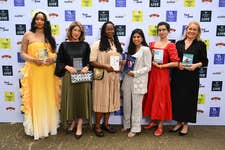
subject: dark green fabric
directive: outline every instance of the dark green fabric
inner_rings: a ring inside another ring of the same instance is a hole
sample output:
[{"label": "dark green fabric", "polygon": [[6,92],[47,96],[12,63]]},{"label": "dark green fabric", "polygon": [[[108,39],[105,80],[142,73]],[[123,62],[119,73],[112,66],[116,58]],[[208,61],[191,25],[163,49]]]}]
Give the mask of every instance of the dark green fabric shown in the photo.
[{"label": "dark green fabric", "polygon": [[65,127],[65,130],[68,126],[68,122],[69,122],[74,119],[80,118],[87,119],[89,123],[90,127],[92,123],[92,104],[91,97],[92,99],[91,92],[91,83],[84,83],[72,84],[70,75],[67,71],[62,80],[62,84],[61,109],[61,122],[64,129]]}]

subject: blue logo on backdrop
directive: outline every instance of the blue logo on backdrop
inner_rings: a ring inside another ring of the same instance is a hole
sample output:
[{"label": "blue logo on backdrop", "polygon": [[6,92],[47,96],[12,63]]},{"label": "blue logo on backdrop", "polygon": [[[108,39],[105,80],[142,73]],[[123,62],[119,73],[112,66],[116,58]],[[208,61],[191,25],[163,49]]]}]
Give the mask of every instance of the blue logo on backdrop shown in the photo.
[{"label": "blue logo on backdrop", "polygon": [[117,7],[126,7],[126,0],[116,0],[115,5]]},{"label": "blue logo on backdrop", "polygon": [[120,106],[120,110],[114,112],[114,116],[123,116],[123,106]]},{"label": "blue logo on backdrop", "polygon": [[92,27],[92,25],[84,25],[85,33],[86,36],[92,36],[93,35],[92,30],[93,32]]},{"label": "blue logo on backdrop", "polygon": [[75,21],[76,20],[75,15],[75,11],[73,10],[65,10],[65,21]]},{"label": "blue logo on backdrop", "polygon": [[219,0],[219,7],[225,7],[225,0]]},{"label": "blue logo on backdrop", "polygon": [[182,28],[182,34],[183,36],[187,25],[183,25]]},{"label": "blue logo on backdrop", "polygon": [[169,22],[176,22],[177,18],[177,11],[166,11],[166,21]]},{"label": "blue logo on backdrop", "polygon": [[23,58],[21,57],[20,52],[17,52],[17,61],[20,63],[24,63],[25,62]]},{"label": "blue logo on backdrop", "polygon": [[25,6],[24,0],[14,0],[14,6]]},{"label": "blue logo on backdrop", "polygon": [[220,107],[210,107],[209,117],[219,117],[220,113]]},{"label": "blue logo on backdrop", "polygon": [[215,54],[214,57],[214,64],[224,64],[224,58],[225,54]]}]

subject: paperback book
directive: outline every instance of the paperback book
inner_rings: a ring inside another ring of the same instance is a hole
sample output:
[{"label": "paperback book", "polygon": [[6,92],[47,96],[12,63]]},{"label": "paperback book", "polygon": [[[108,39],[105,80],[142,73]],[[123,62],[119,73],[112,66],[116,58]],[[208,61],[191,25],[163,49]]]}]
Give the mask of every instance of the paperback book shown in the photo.
[{"label": "paperback book", "polygon": [[128,55],[127,56],[126,63],[124,67],[123,71],[126,73],[134,69],[134,67],[136,59],[135,57]]},{"label": "paperback book", "polygon": [[184,66],[185,67],[190,67],[193,62],[193,56],[195,55],[191,54],[185,53],[183,55],[182,63]]},{"label": "paperback book", "polygon": [[153,49],[154,58],[153,56],[153,61],[159,64],[162,64],[163,62],[163,55],[164,51],[160,49],[155,49],[154,51]]}]

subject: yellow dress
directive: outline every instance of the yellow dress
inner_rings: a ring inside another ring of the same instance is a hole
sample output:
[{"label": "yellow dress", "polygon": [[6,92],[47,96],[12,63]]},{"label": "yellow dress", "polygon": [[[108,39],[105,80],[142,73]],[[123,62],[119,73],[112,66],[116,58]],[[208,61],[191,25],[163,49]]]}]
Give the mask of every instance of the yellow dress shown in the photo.
[{"label": "yellow dress", "polygon": [[[26,135],[34,136],[35,140],[46,137],[50,134],[55,136],[57,133],[57,129],[59,125],[59,80],[55,75],[54,77],[55,64],[37,65],[31,62],[25,62],[24,66],[21,70],[23,77],[21,80],[22,88],[21,87],[22,101],[22,105],[21,109],[24,113],[24,121],[23,123]],[[50,46],[46,43],[39,42],[35,42],[28,45],[27,53],[34,58],[38,58],[38,51],[41,49],[46,49],[46,44],[48,48]],[[53,57],[56,55],[47,48],[48,53],[48,57]]]}]

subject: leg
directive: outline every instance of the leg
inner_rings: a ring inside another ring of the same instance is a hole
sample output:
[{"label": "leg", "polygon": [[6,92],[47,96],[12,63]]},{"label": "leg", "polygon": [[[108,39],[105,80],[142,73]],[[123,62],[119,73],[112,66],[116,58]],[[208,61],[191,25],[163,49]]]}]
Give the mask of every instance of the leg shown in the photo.
[{"label": "leg", "polygon": [[78,118],[77,127],[77,129],[75,135],[74,135],[76,139],[80,139],[82,135],[82,125],[83,121],[82,118]]},{"label": "leg", "polygon": [[168,131],[172,132],[176,132],[182,128],[182,122],[178,121],[177,122],[177,123],[175,127],[172,129]]},{"label": "leg", "polygon": [[188,122],[184,122],[184,124],[182,130],[178,133],[181,135],[186,135],[188,132]]},{"label": "leg", "polygon": [[110,133],[114,133],[117,131],[115,129],[111,127],[108,123],[110,115],[110,113],[104,113],[104,122],[102,126],[102,130],[103,129],[109,132]]},{"label": "leg", "polygon": [[102,113],[100,112],[95,112],[95,124],[96,122],[94,129],[94,131],[96,135],[97,136],[101,137],[105,135],[104,134],[101,128],[100,127],[100,122],[102,117]]},{"label": "leg", "polygon": [[155,136],[161,136],[163,133],[163,122],[164,121],[160,120],[157,128],[154,133]]}]

